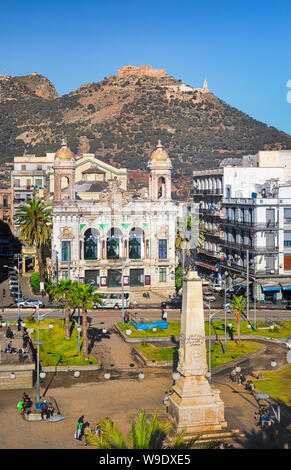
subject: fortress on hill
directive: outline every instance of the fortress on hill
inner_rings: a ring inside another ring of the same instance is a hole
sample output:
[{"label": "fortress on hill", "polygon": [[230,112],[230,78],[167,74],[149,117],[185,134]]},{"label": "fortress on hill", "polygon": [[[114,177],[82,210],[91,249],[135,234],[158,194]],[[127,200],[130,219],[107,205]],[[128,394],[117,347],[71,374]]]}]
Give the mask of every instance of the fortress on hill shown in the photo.
[{"label": "fortress on hill", "polygon": [[122,77],[128,75],[151,76],[160,78],[161,77],[166,77],[167,75],[166,70],[162,69],[153,69],[152,66],[147,65],[143,65],[139,67],[137,66],[126,66],[119,68],[118,72],[118,76]]},{"label": "fortress on hill", "polygon": [[[118,73],[118,77],[125,77],[130,75],[141,76],[150,76],[158,78],[167,77],[166,69],[153,69],[152,66],[147,65],[137,66],[132,66],[130,65],[119,68]],[[189,86],[182,83],[178,85],[165,85],[164,87],[170,90],[184,92],[193,91],[208,92],[208,85],[206,79],[205,79],[203,84],[203,88],[194,88]]]}]

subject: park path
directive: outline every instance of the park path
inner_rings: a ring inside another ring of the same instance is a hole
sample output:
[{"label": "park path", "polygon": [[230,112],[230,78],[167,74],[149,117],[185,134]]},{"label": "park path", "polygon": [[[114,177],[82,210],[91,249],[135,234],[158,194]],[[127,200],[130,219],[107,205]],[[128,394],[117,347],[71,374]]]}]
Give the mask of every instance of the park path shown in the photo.
[{"label": "park path", "polygon": [[113,329],[110,329],[110,334],[102,336],[100,341],[95,341],[93,348],[93,353],[98,359],[103,365],[104,369],[108,368],[125,369],[129,368],[131,364],[135,362],[133,357],[131,353],[132,346],[124,341]]}]

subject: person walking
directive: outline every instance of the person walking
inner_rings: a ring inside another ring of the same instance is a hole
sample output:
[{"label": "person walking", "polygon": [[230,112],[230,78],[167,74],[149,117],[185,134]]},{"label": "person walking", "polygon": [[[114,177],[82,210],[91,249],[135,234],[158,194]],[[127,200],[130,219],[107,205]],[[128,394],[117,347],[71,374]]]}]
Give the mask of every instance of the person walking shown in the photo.
[{"label": "person walking", "polygon": [[84,422],[84,415],[83,415],[78,419],[77,428],[75,432],[74,437],[74,438],[78,440],[82,440],[80,438],[82,429]]},{"label": "person walking", "polygon": [[166,321],[167,321],[167,311],[165,310],[163,310],[162,317],[163,320]]},{"label": "person walking", "polygon": [[54,410],[54,408],[51,402],[50,402],[47,409],[48,413],[49,413],[49,417],[53,416]]},{"label": "person walking", "polygon": [[47,403],[43,402],[41,404],[41,416],[42,420],[44,420],[44,416],[46,416],[46,420],[49,416],[48,410],[48,406]]},{"label": "person walking", "polygon": [[20,333],[21,330],[21,324],[22,320],[20,318],[17,322],[17,328]]},{"label": "person walking", "polygon": [[230,374],[230,379],[231,377],[232,382],[236,382],[236,376],[237,374],[235,369],[233,369]]},{"label": "person walking", "polygon": [[21,364],[22,363],[24,362],[24,354],[23,354],[24,352],[22,348],[19,348],[18,352],[19,356],[19,360]]}]

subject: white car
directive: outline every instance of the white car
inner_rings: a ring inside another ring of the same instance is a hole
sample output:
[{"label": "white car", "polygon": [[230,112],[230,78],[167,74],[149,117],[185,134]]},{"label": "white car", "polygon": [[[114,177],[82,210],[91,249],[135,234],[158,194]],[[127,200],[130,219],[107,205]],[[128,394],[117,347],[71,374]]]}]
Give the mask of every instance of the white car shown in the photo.
[{"label": "white car", "polygon": [[212,290],[216,292],[220,292],[222,290],[222,286],[219,284],[214,284],[209,286],[209,290]]},{"label": "white car", "polygon": [[22,308],[36,308],[37,306],[40,308],[44,308],[45,306],[44,302],[38,299],[27,299],[22,302],[19,303],[19,306]]}]

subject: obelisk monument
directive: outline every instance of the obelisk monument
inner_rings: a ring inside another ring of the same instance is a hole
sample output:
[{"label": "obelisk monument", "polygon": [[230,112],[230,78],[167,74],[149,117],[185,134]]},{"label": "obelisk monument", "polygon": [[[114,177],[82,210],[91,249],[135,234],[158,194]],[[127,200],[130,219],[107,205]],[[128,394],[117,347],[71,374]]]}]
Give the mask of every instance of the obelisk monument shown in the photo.
[{"label": "obelisk monument", "polygon": [[202,282],[196,271],[189,271],[183,282],[183,289],[179,360],[177,370],[180,374],[180,378],[178,379],[173,387],[173,393],[169,398],[169,413],[173,420],[178,431],[186,428],[186,435],[193,435],[203,431],[216,431],[226,427],[227,424],[224,418],[224,404],[220,398],[220,391],[212,389],[206,377],[207,369],[205,336],[203,304]]}]

